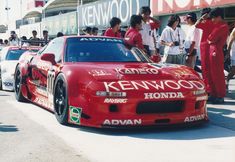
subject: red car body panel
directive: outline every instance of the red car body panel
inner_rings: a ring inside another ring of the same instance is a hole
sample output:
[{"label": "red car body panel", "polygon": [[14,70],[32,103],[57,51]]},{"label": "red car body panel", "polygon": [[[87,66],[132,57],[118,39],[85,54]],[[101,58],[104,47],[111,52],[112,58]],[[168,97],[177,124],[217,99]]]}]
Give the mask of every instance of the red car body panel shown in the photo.
[{"label": "red car body panel", "polygon": [[[122,126],[127,127],[164,125],[192,123],[200,121],[208,121],[206,105],[207,97],[204,84],[202,80],[196,72],[192,69],[184,66],[149,63],[126,63],[104,62],[80,62],[74,63],[61,61],[55,65],[47,61],[41,59],[42,55],[30,54],[32,55],[22,56],[18,65],[20,69],[23,80],[22,87],[22,92],[23,96],[32,102],[37,104],[53,112],[54,111],[53,92],[55,81],[58,75],[62,73],[65,79],[68,93],[68,122],[72,124],[95,127],[115,127]],[[103,92],[112,93],[119,92],[125,94],[123,97],[110,97],[98,95]],[[66,46],[66,39],[71,37],[64,37],[64,46]]]}]

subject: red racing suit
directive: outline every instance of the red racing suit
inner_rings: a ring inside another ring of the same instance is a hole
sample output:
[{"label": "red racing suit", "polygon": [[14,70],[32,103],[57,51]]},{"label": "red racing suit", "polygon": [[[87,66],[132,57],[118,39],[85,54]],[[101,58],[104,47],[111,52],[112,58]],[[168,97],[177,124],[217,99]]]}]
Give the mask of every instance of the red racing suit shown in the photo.
[{"label": "red racing suit", "polygon": [[225,97],[226,93],[226,89],[224,71],[224,61],[223,46],[225,45],[227,38],[229,34],[229,28],[226,22],[220,22],[216,24],[215,25],[215,26],[208,38],[209,46],[209,51],[210,55],[209,56],[209,70],[208,68],[209,76],[209,82],[211,89],[210,94],[212,97],[216,97],[221,98]]},{"label": "red racing suit", "polygon": [[207,19],[198,24],[196,27],[203,30],[202,38],[200,47],[201,61],[202,74],[204,82],[205,83],[207,92],[210,93],[211,90],[210,85],[208,80],[211,80],[209,73],[210,69],[209,68],[209,44],[207,40],[209,36],[213,30],[214,29],[214,25],[212,21],[209,19]]},{"label": "red racing suit", "polygon": [[125,39],[128,44],[128,45],[136,47],[140,49],[144,50],[143,42],[142,37],[139,31],[138,30],[131,27],[132,28],[129,28],[125,35]]},{"label": "red racing suit", "polygon": [[121,38],[121,33],[120,32],[114,33],[112,29],[113,28],[109,28],[105,31],[104,36],[119,38]]}]

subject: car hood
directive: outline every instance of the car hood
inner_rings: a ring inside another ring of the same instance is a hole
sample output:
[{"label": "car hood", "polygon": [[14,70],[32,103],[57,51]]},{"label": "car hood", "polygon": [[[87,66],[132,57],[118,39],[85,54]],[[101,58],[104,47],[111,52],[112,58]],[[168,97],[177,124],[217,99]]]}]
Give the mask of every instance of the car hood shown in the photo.
[{"label": "car hood", "polygon": [[199,75],[190,68],[183,66],[168,64],[143,63],[68,63],[64,65],[71,71],[76,74],[78,74],[84,78],[89,77],[89,79],[93,79],[99,81],[106,81],[127,80],[160,80],[164,79],[171,80],[196,80],[200,79]]}]

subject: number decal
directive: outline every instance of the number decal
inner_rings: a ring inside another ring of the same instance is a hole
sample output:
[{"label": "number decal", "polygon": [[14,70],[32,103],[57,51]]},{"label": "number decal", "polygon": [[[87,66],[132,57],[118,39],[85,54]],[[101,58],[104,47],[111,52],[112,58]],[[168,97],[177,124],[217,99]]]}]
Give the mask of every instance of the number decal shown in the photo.
[{"label": "number decal", "polygon": [[55,76],[55,72],[53,71],[48,71],[47,80],[47,90],[48,94],[53,94],[54,84]]}]

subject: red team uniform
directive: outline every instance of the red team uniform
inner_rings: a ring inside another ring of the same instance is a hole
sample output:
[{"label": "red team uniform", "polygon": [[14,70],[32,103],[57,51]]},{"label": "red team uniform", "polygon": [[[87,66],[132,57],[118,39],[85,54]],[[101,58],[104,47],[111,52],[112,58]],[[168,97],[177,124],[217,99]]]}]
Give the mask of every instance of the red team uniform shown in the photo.
[{"label": "red team uniform", "polygon": [[211,97],[224,98],[226,94],[226,89],[224,71],[224,60],[223,47],[225,44],[229,33],[229,29],[228,25],[224,22],[218,22],[220,23],[214,24],[214,27],[211,33],[208,38],[209,44],[209,70],[208,68],[209,76],[209,84],[211,87],[210,92]]},{"label": "red team uniform", "polygon": [[205,83],[207,92],[210,93],[211,89],[210,87],[209,80],[212,80],[208,77],[210,77],[209,72],[210,74],[209,63],[209,44],[207,40],[209,36],[213,30],[214,29],[214,25],[212,21],[209,19],[207,19],[197,25],[197,28],[199,28],[203,30],[202,38],[200,47],[201,61],[202,74],[204,82]]},{"label": "red team uniform", "polygon": [[128,39],[126,40],[129,45],[134,46],[140,49],[144,50],[143,42],[142,37],[138,30],[131,27],[132,28],[129,28],[125,35],[125,39],[126,38]]},{"label": "red team uniform", "polygon": [[108,28],[105,32],[104,36],[113,37],[117,38],[121,38],[121,33],[119,32],[115,32],[117,33],[113,32],[112,28]]}]

